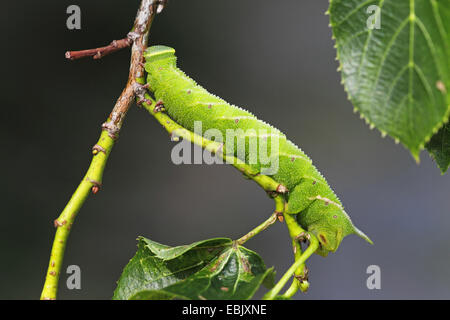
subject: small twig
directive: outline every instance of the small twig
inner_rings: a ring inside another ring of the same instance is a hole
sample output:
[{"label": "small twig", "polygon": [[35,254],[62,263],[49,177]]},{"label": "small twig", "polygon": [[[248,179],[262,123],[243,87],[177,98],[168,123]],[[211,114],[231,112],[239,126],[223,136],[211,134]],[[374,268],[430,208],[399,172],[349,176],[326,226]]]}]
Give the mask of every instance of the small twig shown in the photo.
[{"label": "small twig", "polygon": [[[68,51],[65,53],[65,57],[70,60],[75,60],[88,57],[93,57],[93,59],[100,59],[107,55],[128,47],[148,29],[150,25],[146,26],[147,22],[151,22],[146,19],[148,12],[140,10],[136,18],[135,23],[132,30],[125,38],[118,40],[113,40],[109,45],[97,48],[84,50],[72,51]],[[160,13],[163,9],[167,3],[167,0],[148,0],[142,2],[148,2],[150,6],[155,6],[151,8],[153,12]],[[142,15],[138,16],[140,12]],[[141,10],[143,7],[141,4]]]},{"label": "small twig", "polygon": [[56,300],[59,279],[61,271],[63,258],[67,241],[71,227],[77,214],[87,198],[90,192],[97,193],[101,185],[103,173],[107,160],[117,138],[126,114],[135,99],[136,78],[142,77],[144,72],[142,64],[144,51],[147,45],[149,29],[159,6],[161,4],[159,0],[142,0],[132,30],[128,35],[132,42],[130,69],[127,85],[118,99],[110,115],[107,120],[102,126],[102,132],[99,140],[93,150],[93,158],[90,166],[85,176],[61,214],[54,222],[57,229],[52,248],[49,265],[43,290],[41,295],[41,299],[46,300]]},{"label": "small twig", "polygon": [[92,49],[83,50],[77,51],[68,51],[65,53],[65,57],[70,60],[75,60],[87,57],[93,57],[93,59],[100,59],[105,56],[112,53],[128,47],[134,42],[129,37],[125,37],[127,38],[112,41],[109,45],[103,47]]},{"label": "small twig", "polygon": [[275,202],[275,212],[264,222],[255,228],[245,235],[240,238],[236,241],[238,245],[242,245],[249,240],[261,232],[265,230],[270,226],[276,222],[279,216],[279,212],[283,212],[282,211],[284,207],[284,200],[283,196],[279,195],[274,198]]}]

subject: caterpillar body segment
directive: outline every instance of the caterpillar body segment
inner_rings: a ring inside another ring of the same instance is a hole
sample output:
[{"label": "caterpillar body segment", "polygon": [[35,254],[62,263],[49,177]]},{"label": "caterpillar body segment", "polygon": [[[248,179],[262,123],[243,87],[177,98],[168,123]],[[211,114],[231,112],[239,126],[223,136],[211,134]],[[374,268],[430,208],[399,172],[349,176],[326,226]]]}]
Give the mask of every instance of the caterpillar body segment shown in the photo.
[{"label": "caterpillar body segment", "polygon": [[[224,153],[232,155],[252,166],[255,172],[270,176],[276,181],[284,185],[290,191],[286,196],[286,213],[297,214],[297,220],[302,227],[317,236],[320,243],[320,249],[316,252],[324,256],[330,251],[335,252],[344,237],[350,234],[356,234],[371,243],[369,238],[355,227],[344,210],[341,202],[329,186],[326,180],[315,167],[309,157],[280,131],[267,123],[258,119],[251,113],[239,107],[230,104],[204,89],[177,67],[175,49],[164,46],[154,46],[147,49],[145,56],[146,61],[145,68],[148,74],[147,82],[156,99],[163,102],[165,110],[171,118],[187,130],[195,131],[196,122],[201,121],[202,131],[216,130],[220,134],[212,139],[208,135],[207,139],[224,143]],[[265,154],[272,161],[277,161],[277,170],[271,172],[267,170],[266,163],[255,155]],[[227,133],[233,129],[234,136],[228,139]],[[239,144],[246,146],[238,149]]]}]

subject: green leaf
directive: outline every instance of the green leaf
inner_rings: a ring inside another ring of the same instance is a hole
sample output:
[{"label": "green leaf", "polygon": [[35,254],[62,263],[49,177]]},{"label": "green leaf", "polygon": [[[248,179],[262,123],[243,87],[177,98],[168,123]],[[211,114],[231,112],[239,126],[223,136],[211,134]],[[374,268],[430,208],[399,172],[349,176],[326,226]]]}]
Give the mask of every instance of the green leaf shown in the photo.
[{"label": "green leaf", "polygon": [[113,299],[149,300],[164,299],[250,299],[265,280],[273,278],[273,268],[267,269],[259,255],[241,246],[236,246],[230,238],[218,238],[201,241],[186,246],[171,247],[140,237],[138,245],[138,251],[125,268],[118,282]]},{"label": "green leaf", "polygon": [[[371,126],[377,127],[383,134],[388,134],[405,145],[417,160],[424,146],[449,118],[450,110],[450,0],[331,0],[329,11],[333,35],[336,40],[337,52],[344,85],[354,106]],[[379,7],[380,19],[377,20],[377,9],[374,5]]]},{"label": "green leaf", "polygon": [[435,134],[426,146],[427,149],[438,165],[443,175],[447,171],[450,165],[450,124],[446,124],[437,134]]},{"label": "green leaf", "polygon": [[268,289],[272,289],[275,285],[275,279],[276,271],[274,270],[271,271],[273,272],[268,273],[266,277],[264,279],[262,283],[262,285]]}]

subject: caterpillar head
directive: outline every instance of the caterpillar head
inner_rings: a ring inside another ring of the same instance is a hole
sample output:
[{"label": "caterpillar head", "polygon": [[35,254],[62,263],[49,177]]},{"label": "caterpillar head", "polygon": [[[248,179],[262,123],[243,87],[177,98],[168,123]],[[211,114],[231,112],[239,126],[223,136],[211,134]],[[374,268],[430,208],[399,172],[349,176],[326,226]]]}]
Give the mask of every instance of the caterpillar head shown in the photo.
[{"label": "caterpillar head", "polygon": [[355,227],[349,217],[340,205],[327,199],[318,198],[307,208],[297,215],[297,219],[301,226],[317,237],[320,245],[316,253],[322,256],[327,256],[329,252],[336,252],[344,237],[351,234],[356,234],[371,244],[373,243],[364,233]]},{"label": "caterpillar head", "polygon": [[309,231],[316,236],[319,241],[319,247],[316,252],[318,254],[322,256],[327,256],[330,251],[335,252],[339,246],[343,238],[343,232],[341,228],[337,228],[335,229],[324,226],[316,225],[311,226]]}]

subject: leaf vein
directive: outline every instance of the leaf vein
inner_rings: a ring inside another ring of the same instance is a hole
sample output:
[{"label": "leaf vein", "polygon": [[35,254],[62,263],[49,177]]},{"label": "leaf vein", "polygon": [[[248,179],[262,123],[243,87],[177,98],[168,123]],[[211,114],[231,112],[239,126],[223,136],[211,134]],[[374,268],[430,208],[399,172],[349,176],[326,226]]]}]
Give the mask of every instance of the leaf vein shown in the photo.
[{"label": "leaf vein", "polygon": [[376,92],[376,88],[378,84],[379,80],[381,76],[381,72],[385,62],[391,49],[398,37],[402,30],[406,27],[408,21],[408,17],[402,21],[402,22],[393,35],[386,48],[384,52],[378,68],[376,76],[373,87],[371,89],[372,94],[370,100],[371,101],[373,101]]},{"label": "leaf vein", "polygon": [[354,9],[347,14],[343,19],[335,24],[334,27],[338,27],[339,26],[346,21],[352,16],[356,13],[363,7],[368,4],[372,2],[376,2],[376,0],[367,0],[359,5]]},{"label": "leaf vein", "polygon": [[[418,65],[414,65],[414,68],[419,77],[419,78],[424,86],[425,89],[429,97],[433,104],[435,104],[435,98],[432,92],[431,85],[430,85],[428,80],[425,76],[422,70]],[[434,110],[433,108],[434,113],[436,112],[435,108]]]}]

